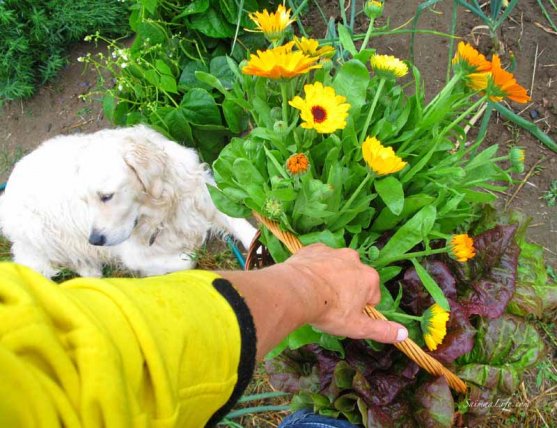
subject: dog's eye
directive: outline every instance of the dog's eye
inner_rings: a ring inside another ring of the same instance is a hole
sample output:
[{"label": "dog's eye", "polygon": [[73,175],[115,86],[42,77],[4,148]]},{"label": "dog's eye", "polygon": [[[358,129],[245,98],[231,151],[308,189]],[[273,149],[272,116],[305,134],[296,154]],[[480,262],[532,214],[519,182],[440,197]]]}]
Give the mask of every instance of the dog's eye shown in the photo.
[{"label": "dog's eye", "polygon": [[114,195],[114,193],[109,193],[111,194],[100,194],[99,197],[101,201],[102,202],[104,203],[110,201]]}]

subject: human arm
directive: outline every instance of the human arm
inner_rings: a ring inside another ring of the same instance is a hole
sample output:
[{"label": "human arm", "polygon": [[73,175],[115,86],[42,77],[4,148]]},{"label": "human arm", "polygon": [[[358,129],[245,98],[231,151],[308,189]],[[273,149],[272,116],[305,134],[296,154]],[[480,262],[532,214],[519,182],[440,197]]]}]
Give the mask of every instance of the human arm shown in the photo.
[{"label": "human arm", "polygon": [[230,281],[246,301],[254,320],[257,333],[257,356],[260,360],[288,334],[304,324],[310,324],[317,328],[330,334],[358,339],[373,339],[380,342],[393,343],[405,339],[408,334],[406,328],[396,322],[373,320],[364,314],[363,309],[368,304],[375,306],[380,301],[379,280],[377,272],[369,266],[362,264],[356,251],[349,249],[332,249],[322,244],[315,244],[304,248],[285,262],[257,271],[250,272],[232,271],[218,272],[221,276]]}]

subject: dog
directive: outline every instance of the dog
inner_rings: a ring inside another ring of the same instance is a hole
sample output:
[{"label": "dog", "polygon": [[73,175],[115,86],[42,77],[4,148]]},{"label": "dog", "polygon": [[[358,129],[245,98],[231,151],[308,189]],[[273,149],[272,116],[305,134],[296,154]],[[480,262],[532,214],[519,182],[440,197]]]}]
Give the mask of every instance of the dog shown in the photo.
[{"label": "dog", "polygon": [[232,218],[218,211],[211,199],[207,185],[214,183],[208,167],[200,161],[195,150],[181,146],[146,126],[139,126],[102,130],[95,133],[59,136],[45,142],[18,162],[9,178],[4,195],[0,199],[0,229],[11,242],[14,261],[28,266],[48,277],[56,276],[63,266],[82,276],[101,277],[103,264],[117,264],[144,277],[195,268],[195,253],[211,233],[234,235],[247,249],[257,230],[244,219]]}]

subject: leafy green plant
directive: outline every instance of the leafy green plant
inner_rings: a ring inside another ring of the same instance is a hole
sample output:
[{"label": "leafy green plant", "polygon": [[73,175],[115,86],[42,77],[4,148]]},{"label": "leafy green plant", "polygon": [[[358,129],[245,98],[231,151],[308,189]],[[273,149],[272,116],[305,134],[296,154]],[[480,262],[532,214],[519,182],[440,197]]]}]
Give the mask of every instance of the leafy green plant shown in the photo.
[{"label": "leafy green plant", "polygon": [[554,207],[557,203],[557,180],[552,180],[548,190],[541,196],[549,207]]},{"label": "leafy green plant", "polygon": [[125,1],[111,0],[78,0],[69,2],[61,0],[53,0],[46,2],[34,0],[15,1],[5,0],[0,3],[0,102],[32,95],[37,85],[42,84],[53,78],[66,63],[65,52],[70,44],[82,40],[86,34],[96,31],[111,36],[124,34],[128,28],[124,18],[128,13],[128,5]]},{"label": "leafy green plant", "polygon": [[[232,0],[195,0],[186,5],[178,1],[137,1],[132,7],[130,25],[135,35],[133,43],[128,47],[122,46],[122,40],[110,40],[96,34],[89,38],[95,41],[102,40],[108,43],[109,55],[100,54],[95,57],[90,55],[81,59],[98,70],[101,83],[105,116],[118,125],[131,125],[139,123],[146,123],[180,143],[197,148],[205,161],[212,161],[232,135],[244,132],[247,122],[242,108],[225,103],[221,92],[231,88],[236,77],[228,66],[239,61],[245,56],[244,44],[262,43],[264,38],[243,32],[243,28],[251,25],[246,13],[257,8],[259,4],[257,0],[246,0],[239,2]],[[209,78],[217,78],[223,85],[216,89],[196,77],[200,75]],[[107,81],[115,81],[114,86],[106,90]]]}]

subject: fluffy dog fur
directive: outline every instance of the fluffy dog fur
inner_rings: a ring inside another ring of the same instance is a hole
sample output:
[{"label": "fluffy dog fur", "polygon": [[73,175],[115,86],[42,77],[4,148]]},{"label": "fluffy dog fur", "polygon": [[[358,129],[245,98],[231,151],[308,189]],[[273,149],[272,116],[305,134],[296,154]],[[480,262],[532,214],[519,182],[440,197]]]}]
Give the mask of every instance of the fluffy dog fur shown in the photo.
[{"label": "fluffy dog fur", "polygon": [[207,190],[207,183],[212,183],[211,175],[192,149],[184,148],[145,126],[105,130],[92,134],[80,134],[57,137],[47,141],[17,163],[9,179],[5,193],[0,199],[0,225],[5,236],[13,243],[12,252],[16,262],[27,265],[47,276],[53,276],[64,266],[83,276],[102,276],[102,264],[119,262],[126,268],[143,275],[155,275],[194,267],[193,252],[202,245],[210,231],[229,232],[247,248],[256,231],[246,220],[230,218],[216,209]]}]

